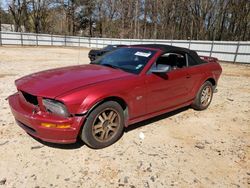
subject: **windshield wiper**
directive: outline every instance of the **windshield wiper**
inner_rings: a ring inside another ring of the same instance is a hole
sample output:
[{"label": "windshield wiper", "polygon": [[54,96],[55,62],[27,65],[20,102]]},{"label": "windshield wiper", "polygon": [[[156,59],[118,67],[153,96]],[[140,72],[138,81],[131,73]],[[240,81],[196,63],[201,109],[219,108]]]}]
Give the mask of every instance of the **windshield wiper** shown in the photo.
[{"label": "windshield wiper", "polygon": [[122,68],[109,64],[99,64],[101,65],[109,67],[116,69],[120,69]]}]

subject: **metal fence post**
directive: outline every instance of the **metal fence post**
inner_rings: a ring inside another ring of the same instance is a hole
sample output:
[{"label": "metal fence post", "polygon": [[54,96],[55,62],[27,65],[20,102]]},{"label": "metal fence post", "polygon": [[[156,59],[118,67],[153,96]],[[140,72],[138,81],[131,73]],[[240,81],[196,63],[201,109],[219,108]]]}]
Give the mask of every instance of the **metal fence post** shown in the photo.
[{"label": "metal fence post", "polygon": [[67,44],[65,43],[67,42],[66,39],[66,34],[64,37],[64,46],[66,47]]},{"label": "metal fence post", "polygon": [[79,35],[79,38],[78,43],[79,41],[78,47],[82,46],[80,45],[80,41],[81,37]]},{"label": "metal fence post", "polygon": [[38,46],[38,34],[36,32],[36,46]]},{"label": "metal fence post", "polygon": [[191,40],[190,38],[189,43],[188,49],[190,49],[191,45]]},{"label": "metal fence post", "polygon": [[21,46],[23,46],[23,37],[22,32],[20,32],[21,40]]},{"label": "metal fence post", "polygon": [[235,54],[234,58],[234,62],[232,63],[235,63],[237,59],[238,52],[240,43],[240,41],[238,41]]},{"label": "metal fence post", "polygon": [[89,43],[89,47],[91,47],[91,44],[90,37],[88,37]]},{"label": "metal fence post", "polygon": [[0,31],[0,46],[2,46],[2,31]]},{"label": "metal fence post", "polygon": [[211,44],[210,55],[209,54],[210,58],[212,55],[214,44],[214,39]]},{"label": "metal fence post", "polygon": [[53,46],[53,34],[51,34],[51,46]]}]

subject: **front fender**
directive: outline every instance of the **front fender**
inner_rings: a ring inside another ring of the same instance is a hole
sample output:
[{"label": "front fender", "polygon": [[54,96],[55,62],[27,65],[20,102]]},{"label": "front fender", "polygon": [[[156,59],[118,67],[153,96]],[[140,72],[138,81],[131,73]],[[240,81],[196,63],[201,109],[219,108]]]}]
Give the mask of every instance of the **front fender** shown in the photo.
[{"label": "front fender", "polygon": [[127,106],[129,111],[129,115],[137,115],[141,112],[143,107],[146,103],[141,100],[136,100],[136,96],[144,96],[145,91],[144,90],[144,81],[142,78],[135,76],[131,76],[130,78],[113,80],[109,82],[100,84],[96,84],[89,87],[84,88],[80,88],[77,90],[64,96],[61,96],[57,99],[64,102],[67,106],[72,114],[83,114],[87,113],[90,109],[98,103],[106,99],[111,97],[115,97],[121,99],[125,102]]},{"label": "front fender", "polygon": [[92,87],[94,88],[89,88],[77,91],[74,92],[65,96],[61,96],[61,97],[56,99],[62,101],[66,105],[68,109],[71,114],[76,114],[80,115],[85,114],[92,108],[97,104],[106,99],[112,97],[121,98],[127,105],[129,109],[130,104],[129,101],[129,96],[125,95],[127,94],[123,92],[116,92],[105,86],[102,87],[98,88]]},{"label": "front fender", "polygon": [[78,112],[80,114],[85,114],[87,113],[100,104],[100,103],[109,98],[118,98],[123,100],[126,104],[129,110],[130,106],[130,104],[126,97],[123,97],[125,96],[118,93],[105,93],[107,94],[92,95],[88,95],[84,100],[80,106]]}]

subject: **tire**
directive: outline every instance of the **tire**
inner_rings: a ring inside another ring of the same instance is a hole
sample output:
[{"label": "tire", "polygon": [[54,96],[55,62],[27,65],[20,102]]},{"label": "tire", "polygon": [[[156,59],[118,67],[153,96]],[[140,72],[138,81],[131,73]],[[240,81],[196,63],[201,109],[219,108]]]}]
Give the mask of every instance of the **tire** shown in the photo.
[{"label": "tire", "polygon": [[191,106],[193,109],[198,110],[203,110],[207,109],[210,104],[212,100],[213,94],[213,86],[211,82],[207,81],[200,87],[199,91],[198,91],[194,101]]},{"label": "tire", "polygon": [[86,120],[84,125],[83,126],[81,134],[81,138],[85,144],[86,144],[90,147],[96,149],[100,149],[111,145],[117,141],[121,136],[123,132],[124,128],[124,113],[122,107],[116,102],[112,101],[108,101],[108,102],[103,103],[96,107],[89,115]]}]

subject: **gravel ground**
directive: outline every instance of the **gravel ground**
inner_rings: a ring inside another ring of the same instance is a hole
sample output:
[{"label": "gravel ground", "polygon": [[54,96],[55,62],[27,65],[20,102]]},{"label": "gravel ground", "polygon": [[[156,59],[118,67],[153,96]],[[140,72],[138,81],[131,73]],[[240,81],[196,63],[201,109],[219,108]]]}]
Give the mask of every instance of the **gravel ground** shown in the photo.
[{"label": "gravel ground", "polygon": [[[207,110],[201,112],[186,108],[151,119],[131,126],[117,143],[107,148],[99,150],[93,150],[81,143],[69,145],[61,145],[42,143],[26,134],[23,130],[16,125],[5,98],[15,92],[14,80],[27,74],[46,69],[90,62],[87,57],[88,49],[33,47],[10,47],[0,47],[0,103],[1,107],[0,128],[0,187],[102,187],[188,187],[250,187],[250,165],[249,161],[250,153],[250,66],[221,63],[224,70],[218,86],[218,93],[216,93],[210,106]],[[143,133],[145,137],[142,141],[138,136]]]}]

